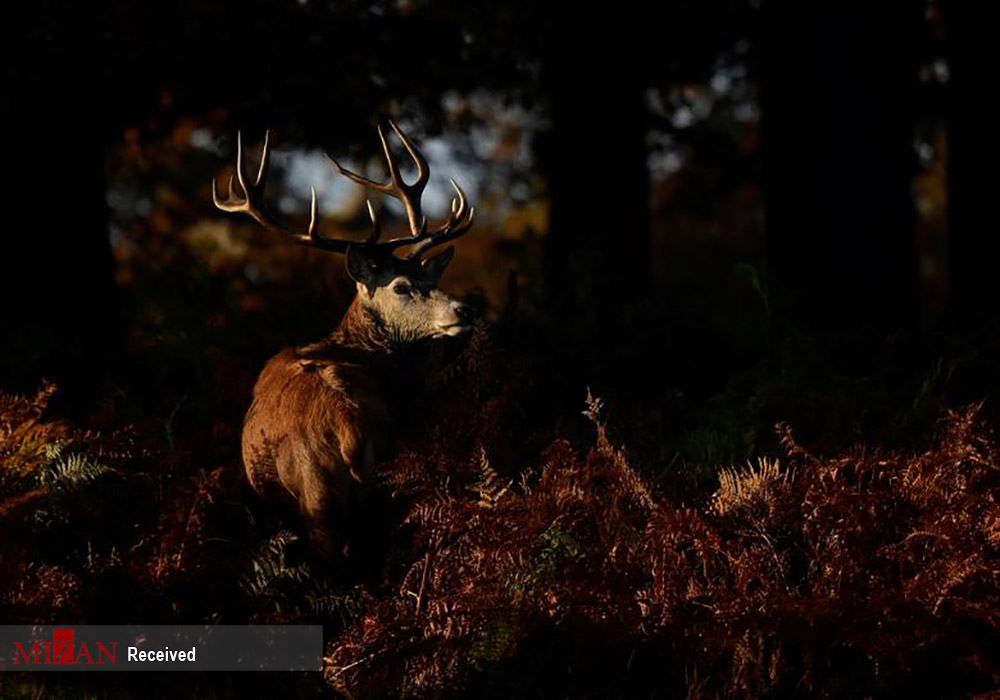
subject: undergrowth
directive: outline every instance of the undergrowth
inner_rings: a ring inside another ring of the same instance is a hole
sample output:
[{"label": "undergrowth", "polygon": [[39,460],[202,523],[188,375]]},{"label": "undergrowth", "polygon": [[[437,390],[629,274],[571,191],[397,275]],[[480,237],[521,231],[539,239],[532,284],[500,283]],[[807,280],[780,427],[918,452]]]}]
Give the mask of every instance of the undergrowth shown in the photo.
[{"label": "undergrowth", "polygon": [[642,465],[616,438],[615,410],[588,392],[581,416],[548,427],[531,424],[532,371],[508,364],[485,329],[479,328],[463,353],[447,365],[401,439],[398,455],[379,469],[380,485],[395,505],[394,538],[379,581],[365,586],[317,565],[293,521],[277,517],[253,497],[231,450],[197,452],[197,441],[150,424],[103,433],[82,430],[46,414],[55,387],[46,384],[32,397],[0,396],[0,613],[10,622],[323,622],[327,631],[324,678],[327,692],[349,697],[517,696],[557,697],[675,697],[701,698],[966,696],[996,691],[1000,684],[1000,451],[978,405],[944,412],[920,449],[882,449],[868,444],[820,455],[796,440],[793,425],[778,424],[772,451],[743,464],[711,464],[696,490],[675,491],[660,464]]}]

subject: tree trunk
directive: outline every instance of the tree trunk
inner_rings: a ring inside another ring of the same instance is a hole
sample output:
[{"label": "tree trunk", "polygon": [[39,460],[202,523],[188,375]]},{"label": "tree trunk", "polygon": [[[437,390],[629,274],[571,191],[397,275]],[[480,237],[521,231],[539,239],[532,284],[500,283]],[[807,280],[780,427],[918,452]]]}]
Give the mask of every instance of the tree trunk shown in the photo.
[{"label": "tree trunk", "polygon": [[762,120],[770,273],[800,322],[830,327],[863,326],[882,328],[907,325],[916,320],[917,300],[913,205],[911,191],[915,165],[912,144],[918,71],[916,45],[921,14],[920,4],[894,1],[883,3],[765,3],[762,51]]},{"label": "tree trunk", "polygon": [[613,313],[616,305],[647,293],[651,275],[650,255],[649,180],[645,136],[647,121],[644,103],[644,81],[634,55],[621,51],[631,28],[627,15],[600,16],[579,6],[573,19],[573,29],[560,36],[547,60],[548,82],[551,89],[553,128],[541,151],[550,188],[551,223],[546,250],[546,281],[550,298],[577,308],[582,318]]},{"label": "tree trunk", "polygon": [[949,249],[950,317],[959,324],[979,326],[998,316],[996,270],[1000,256],[1000,235],[994,222],[997,170],[1000,159],[1000,142],[996,135],[996,117],[986,104],[988,90],[994,80],[991,38],[986,36],[993,29],[984,14],[984,6],[966,2],[951,2],[944,7],[949,46],[951,74],[949,84]]},{"label": "tree trunk", "polygon": [[99,390],[105,362],[117,344],[118,312],[108,235],[100,135],[102,115],[99,61],[95,53],[97,27],[88,27],[88,10],[80,9],[79,23],[48,15],[42,9],[11,27],[3,51],[11,73],[0,108],[5,126],[4,168],[9,176],[5,185],[5,232],[0,263],[0,296],[4,303],[0,323],[0,387],[29,391],[43,376],[59,384],[63,409],[86,409]]}]

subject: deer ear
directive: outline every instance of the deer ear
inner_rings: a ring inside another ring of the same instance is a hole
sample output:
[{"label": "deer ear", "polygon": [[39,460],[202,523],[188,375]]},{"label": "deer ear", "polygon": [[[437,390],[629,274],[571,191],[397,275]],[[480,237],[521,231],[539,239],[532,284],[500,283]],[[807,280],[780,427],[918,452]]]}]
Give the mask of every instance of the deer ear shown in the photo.
[{"label": "deer ear", "polygon": [[367,287],[370,295],[374,291],[375,272],[373,262],[369,257],[359,246],[352,246],[347,247],[346,260],[347,270],[349,275],[354,281]]},{"label": "deer ear", "polygon": [[454,254],[454,246],[450,246],[442,252],[432,257],[422,261],[422,268],[426,276],[430,278],[436,284],[439,279],[449,264]]}]

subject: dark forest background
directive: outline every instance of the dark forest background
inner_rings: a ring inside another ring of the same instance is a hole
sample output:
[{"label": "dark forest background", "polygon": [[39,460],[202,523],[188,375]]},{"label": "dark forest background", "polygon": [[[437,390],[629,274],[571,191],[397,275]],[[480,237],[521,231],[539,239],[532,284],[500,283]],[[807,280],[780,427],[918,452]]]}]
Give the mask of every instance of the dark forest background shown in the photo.
[{"label": "dark forest background", "polygon": [[[4,621],[322,621],[344,670],[374,648],[392,649],[381,673],[327,673],[325,690],[292,678],[275,681],[279,691],[369,696],[498,690],[498,695],[627,697],[685,690],[689,697],[886,696],[921,688],[920,666],[936,674],[938,697],[996,690],[998,600],[997,471],[989,430],[996,423],[1000,333],[994,269],[1000,248],[990,209],[1000,156],[988,103],[993,65],[982,7],[946,1],[816,3],[724,0],[599,4],[430,0],[74,3],[39,0],[3,27],[4,233],[0,256],[0,389],[4,394],[0,527],[31,534],[1,555]],[[471,340],[448,349],[462,370],[414,433],[385,482],[410,508],[408,538],[376,588],[323,580],[285,546],[295,538],[242,483],[238,433],[256,373],[280,347],[310,342],[332,330],[354,292],[338,257],[297,248],[212,207],[210,183],[232,172],[237,129],[255,154],[267,128],[275,138],[269,201],[287,220],[305,221],[311,183],[332,235],[367,236],[363,193],[335,177],[324,151],[378,176],[375,124],[395,118],[422,147],[433,170],[425,205],[432,217],[445,214],[448,175],[466,186],[478,215],[442,285],[486,300],[487,316]],[[526,533],[521,554],[537,562],[526,594],[522,570],[475,590],[473,622],[438,646],[432,621],[411,646],[364,631],[399,628],[397,590],[433,553],[441,562],[440,594],[467,595],[460,576],[447,577],[448,544],[489,530]],[[884,601],[860,584],[831,598],[812,576],[833,576],[808,518],[825,474],[840,486],[822,496],[844,517],[874,500],[870,538],[841,536],[843,563],[883,574]],[[601,614],[580,622],[573,610],[617,606],[664,566],[707,573],[709,549],[728,564],[716,577],[746,597],[722,600],[713,583],[668,605],[664,582],[610,633]],[[979,543],[972,549],[925,548],[890,563],[884,552],[918,532]],[[716,611],[703,657],[677,640],[675,627],[702,624],[705,609]],[[447,481],[456,490],[449,517],[428,518],[423,498]],[[768,628],[758,598],[772,587],[788,624]],[[633,553],[613,584],[583,574],[615,564],[619,546]],[[859,641],[882,618],[897,625],[878,650]],[[657,544],[673,538],[695,548],[666,565]],[[765,504],[737,523],[731,514],[750,489]],[[710,525],[662,515],[668,509],[707,509]],[[929,571],[952,583],[937,597],[920,589]],[[919,470],[955,468],[955,453],[975,466],[965,476]],[[923,649],[880,676],[877,671],[914,643]],[[597,529],[552,528],[589,512]],[[797,465],[796,477],[761,460],[780,454]],[[45,594],[40,571],[77,592]],[[964,613],[940,607],[963,584]],[[774,558],[777,570],[745,574],[761,557]],[[565,493],[592,494],[567,512]],[[647,610],[677,604],[652,624]],[[212,697],[233,691],[219,682],[203,691]],[[605,487],[625,504],[607,511]],[[782,637],[804,652],[773,651]],[[272,578],[247,579],[247,562]]]}]

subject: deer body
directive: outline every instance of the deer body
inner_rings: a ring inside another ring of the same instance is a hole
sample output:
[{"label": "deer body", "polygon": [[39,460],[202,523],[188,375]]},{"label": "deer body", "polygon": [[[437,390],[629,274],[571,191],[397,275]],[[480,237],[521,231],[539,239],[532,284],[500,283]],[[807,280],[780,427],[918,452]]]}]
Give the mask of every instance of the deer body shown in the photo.
[{"label": "deer body", "polygon": [[[362,483],[376,456],[370,428],[362,424],[364,412],[347,391],[359,392],[357,387],[346,388],[333,360],[319,361],[304,359],[297,350],[287,349],[273,358],[264,369],[254,389],[254,398],[245,420],[242,441],[243,461],[251,484],[258,493],[271,496],[279,486],[292,496],[304,516],[314,542],[324,551],[336,549],[330,535],[336,528],[337,520],[346,520],[352,481]],[[384,411],[376,403],[368,407],[369,417]]]},{"label": "deer body", "polygon": [[[331,533],[350,517],[350,496],[368,484],[374,464],[391,455],[393,430],[402,397],[390,394],[393,379],[403,374],[403,363],[381,350],[356,344],[349,334],[337,332],[329,339],[303,348],[283,350],[268,363],[257,382],[252,403],[245,420],[242,441],[243,459],[249,480],[258,493],[268,494],[278,485],[297,502],[318,548],[325,550],[336,549]],[[357,311],[353,305],[345,321]]]},{"label": "deer body", "polygon": [[[327,338],[306,346],[285,349],[270,360],[257,380],[242,434],[242,455],[248,479],[255,490],[267,497],[275,492],[291,496],[305,520],[314,547],[327,554],[345,546],[357,508],[363,508],[374,465],[393,454],[395,430],[420,393],[422,377],[419,359],[422,344],[429,339],[459,335],[470,329],[471,308],[437,289],[438,280],[453,256],[453,247],[424,260],[421,252],[460,235],[471,227],[473,211],[466,206],[464,193],[452,182],[458,194],[447,222],[431,231],[420,213],[420,196],[428,176],[426,162],[400,129],[389,122],[419,169],[417,182],[410,186],[403,182],[380,127],[379,132],[390,173],[391,183],[379,184],[335,166],[351,179],[403,200],[411,226],[411,235],[380,243],[381,227],[369,201],[374,231],[367,241],[356,243],[318,235],[315,231],[315,192],[308,232],[297,233],[276,222],[263,204],[262,193],[267,161],[267,139],[256,184],[246,183],[241,144],[237,152],[237,173],[242,196],[230,180],[230,195],[221,200],[213,188],[213,198],[220,210],[246,213],[265,226],[292,238],[295,242],[346,255],[348,272],[357,285],[357,295],[339,325]],[[403,259],[392,255],[393,249],[409,245],[411,253]]]}]

